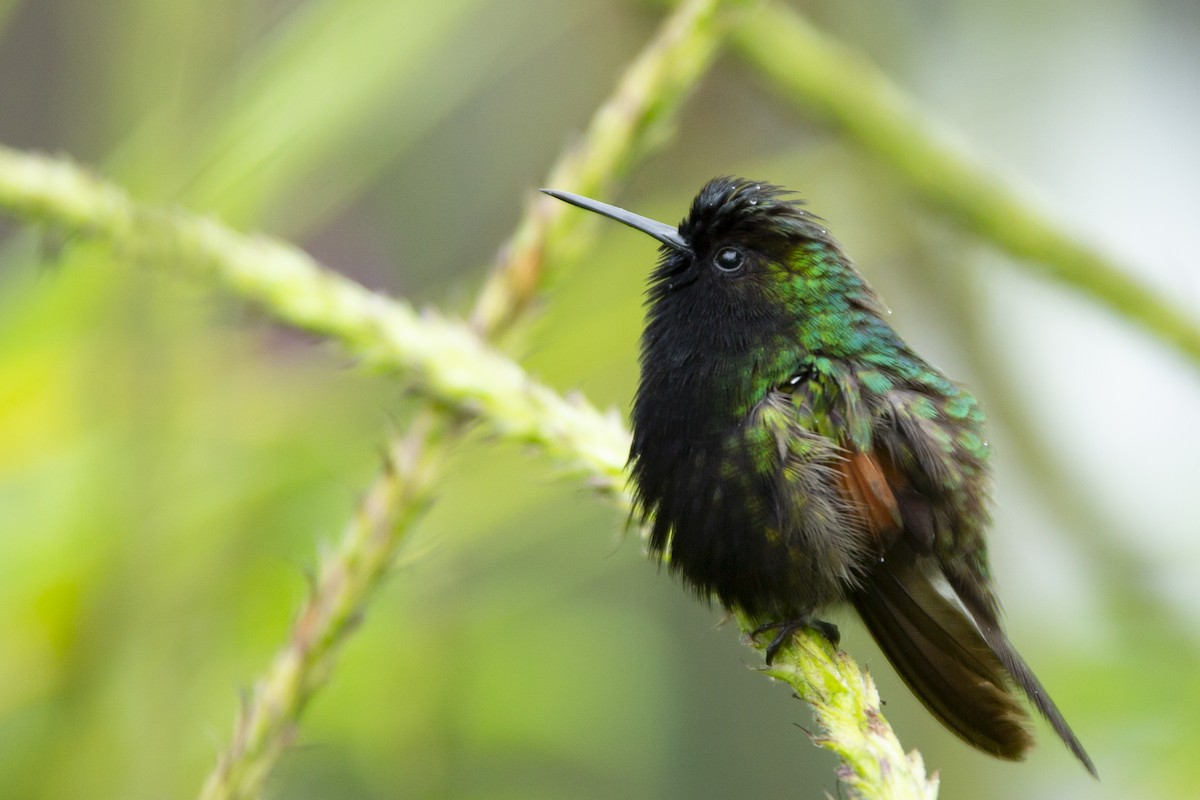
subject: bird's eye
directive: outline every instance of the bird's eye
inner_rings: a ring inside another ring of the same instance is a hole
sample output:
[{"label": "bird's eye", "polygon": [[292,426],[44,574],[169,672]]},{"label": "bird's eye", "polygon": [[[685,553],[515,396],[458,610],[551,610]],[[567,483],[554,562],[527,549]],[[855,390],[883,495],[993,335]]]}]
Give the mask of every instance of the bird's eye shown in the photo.
[{"label": "bird's eye", "polygon": [[725,272],[734,272],[738,270],[743,266],[745,259],[743,252],[737,248],[733,247],[724,247],[715,254],[714,263],[717,268]]}]

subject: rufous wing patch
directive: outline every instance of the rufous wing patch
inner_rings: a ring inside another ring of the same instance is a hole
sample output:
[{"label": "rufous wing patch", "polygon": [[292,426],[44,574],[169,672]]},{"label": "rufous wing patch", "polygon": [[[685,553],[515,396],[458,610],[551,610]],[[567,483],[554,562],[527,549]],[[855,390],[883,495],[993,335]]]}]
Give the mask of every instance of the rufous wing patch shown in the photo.
[{"label": "rufous wing patch", "polygon": [[903,525],[898,503],[878,460],[872,453],[856,451],[849,454],[845,460],[838,463],[843,491],[862,515],[867,528],[877,541],[881,552],[886,551],[901,531]]}]

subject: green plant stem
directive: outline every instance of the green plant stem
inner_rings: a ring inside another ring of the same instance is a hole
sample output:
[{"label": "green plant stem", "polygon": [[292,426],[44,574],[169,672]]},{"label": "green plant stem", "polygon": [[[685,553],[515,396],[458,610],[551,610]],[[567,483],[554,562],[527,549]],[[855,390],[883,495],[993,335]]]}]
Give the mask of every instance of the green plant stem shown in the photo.
[{"label": "green plant stem", "polygon": [[[815,744],[836,754],[843,763],[837,773],[852,797],[868,800],[934,800],[938,795],[939,775],[927,776],[922,757],[917,750],[906,753],[883,715],[877,688],[869,674],[861,670],[848,654],[835,648],[819,634],[804,630],[783,645],[771,666],[760,669],[768,677],[788,683],[812,709],[822,732],[811,737]],[[742,630],[746,631],[751,623],[739,618]],[[762,643],[754,643],[755,648],[763,650]]]},{"label": "green plant stem", "polygon": [[235,295],[256,303],[281,322],[333,339],[366,365],[410,375],[430,397],[474,416],[490,419],[497,433],[509,439],[537,444],[562,460],[572,471],[586,473],[608,494],[619,494],[623,488],[624,432],[616,414],[600,415],[580,398],[566,399],[529,377],[520,367],[482,341],[469,327],[430,310],[419,312],[403,301],[379,294],[320,266],[305,253],[289,245],[262,237],[244,237],[213,221],[177,211],[140,209],[118,188],[98,180],[65,161],[21,153],[0,147],[0,205],[24,218],[59,226],[69,233],[107,240],[117,253],[130,259],[170,266],[215,280]]},{"label": "green plant stem", "polygon": [[1178,350],[1195,365],[1200,365],[1200,322],[1134,278],[1113,261],[1059,227],[945,132],[946,126],[937,123],[885,75],[860,54],[818,30],[796,12],[778,3],[747,20],[734,37],[737,50],[791,101],[823,119],[898,174],[923,197],[973,232],[1024,262],[1031,270],[1078,290]]},{"label": "green plant stem", "polygon": [[[423,425],[410,427],[409,436],[392,442],[382,474],[375,480],[359,504],[356,514],[349,520],[337,548],[321,556],[313,587],[285,642],[240,709],[234,727],[234,737],[207,778],[199,795],[201,800],[258,795],[281,754],[289,746],[306,705],[331,674],[337,653],[360,619],[366,603],[394,563],[398,534],[420,516],[431,501],[431,493],[448,449],[427,446],[435,433]],[[437,425],[437,418],[425,422]]]}]

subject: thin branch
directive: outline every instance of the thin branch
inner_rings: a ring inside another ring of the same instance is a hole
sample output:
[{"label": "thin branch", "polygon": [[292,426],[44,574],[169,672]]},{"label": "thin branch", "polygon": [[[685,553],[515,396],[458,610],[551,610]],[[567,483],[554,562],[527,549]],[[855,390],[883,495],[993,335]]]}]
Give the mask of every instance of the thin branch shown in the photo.
[{"label": "thin branch", "polygon": [[611,495],[622,491],[625,436],[617,414],[601,415],[579,398],[566,399],[529,377],[520,367],[485,343],[466,326],[430,310],[419,312],[403,301],[375,293],[323,267],[298,248],[266,238],[242,236],[209,219],[175,211],[146,209],[135,206],[121,189],[94,178],[66,161],[24,154],[0,146],[0,205],[26,219],[57,225],[72,233],[108,240],[119,254],[131,259],[173,266],[214,280],[236,295],[256,303],[281,322],[333,339],[366,364],[411,376],[431,398],[491,421],[497,433],[509,439],[537,444],[576,472],[589,473],[599,488]]},{"label": "thin branch", "polygon": [[366,493],[335,551],[322,555],[314,585],[286,641],[238,713],[233,738],[199,793],[202,800],[252,796],[259,792],[283,751],[290,745],[304,708],[332,671],[338,651],[355,628],[365,606],[394,562],[398,532],[407,528],[427,507],[446,449],[425,447],[433,432],[422,426],[412,427],[407,438],[395,441],[386,457],[384,471]]},{"label": "thin branch", "polygon": [[801,15],[782,5],[772,5],[740,27],[734,39],[739,52],[779,89],[786,99],[821,117],[897,173],[921,195],[963,225],[1021,260],[1029,269],[1074,288],[1178,350],[1194,364],[1200,365],[1200,321],[1133,277],[1118,264],[1054,223],[945,132],[948,127],[938,122],[860,54],[813,27]]},{"label": "thin branch", "polygon": [[[419,390],[460,413],[478,417],[501,437],[534,444],[622,506],[630,505],[622,472],[630,437],[615,415],[603,415],[579,398],[565,399],[540,384],[477,337],[465,324],[453,322],[429,310],[419,315],[402,301],[385,298],[325,269],[297,249],[268,239],[243,237],[211,221],[178,212],[140,209],[118,188],[91,177],[68,162],[20,153],[0,147],[0,205],[18,216],[102,240],[127,257],[207,276],[286,323],[327,336],[367,363],[410,375]],[[411,434],[423,445],[415,450],[393,449],[388,468],[396,479],[377,482],[347,530],[345,543],[331,562],[323,559],[315,591],[294,628],[292,639],[276,659],[240,716],[235,741],[204,797],[253,797],[293,734],[296,720],[327,672],[338,647],[392,558],[395,534],[418,514],[439,471],[423,446],[429,433],[418,429]],[[894,757],[904,751],[878,712],[878,698],[850,662],[803,635],[781,652],[770,674],[793,685],[812,706],[821,735],[817,743],[841,754],[846,766],[838,774],[856,796],[886,798],[930,797],[937,784],[925,781],[919,756]]]}]

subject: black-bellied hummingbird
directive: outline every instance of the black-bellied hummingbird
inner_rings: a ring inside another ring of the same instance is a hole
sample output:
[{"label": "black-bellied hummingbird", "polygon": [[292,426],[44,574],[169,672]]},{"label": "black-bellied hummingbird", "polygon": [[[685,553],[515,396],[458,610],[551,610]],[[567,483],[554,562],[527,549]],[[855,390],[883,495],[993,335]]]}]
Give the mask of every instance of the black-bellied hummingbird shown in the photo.
[{"label": "black-bellied hummingbird", "polygon": [[1020,760],[1032,745],[1028,714],[1012,693],[1019,687],[1091,774],[1096,768],[1058,709],[1003,631],[986,551],[990,478],[983,413],[974,397],[914,352],[887,322],[883,304],[821,222],[776,185],[719,177],[704,186],[678,228],[584,197],[548,189],[547,194],[645,232],[660,242],[660,259],[649,280],[647,320],[641,342],[641,374],[632,413],[633,441],[630,457],[637,512],[649,527],[651,552],[669,555],[669,569],[696,591],[740,612],[776,635],[767,650],[768,664],[795,629],[814,626],[836,642],[838,629],[816,617],[820,609],[843,602],[853,606],[901,677],[935,717],[967,743],[1001,759]]}]

